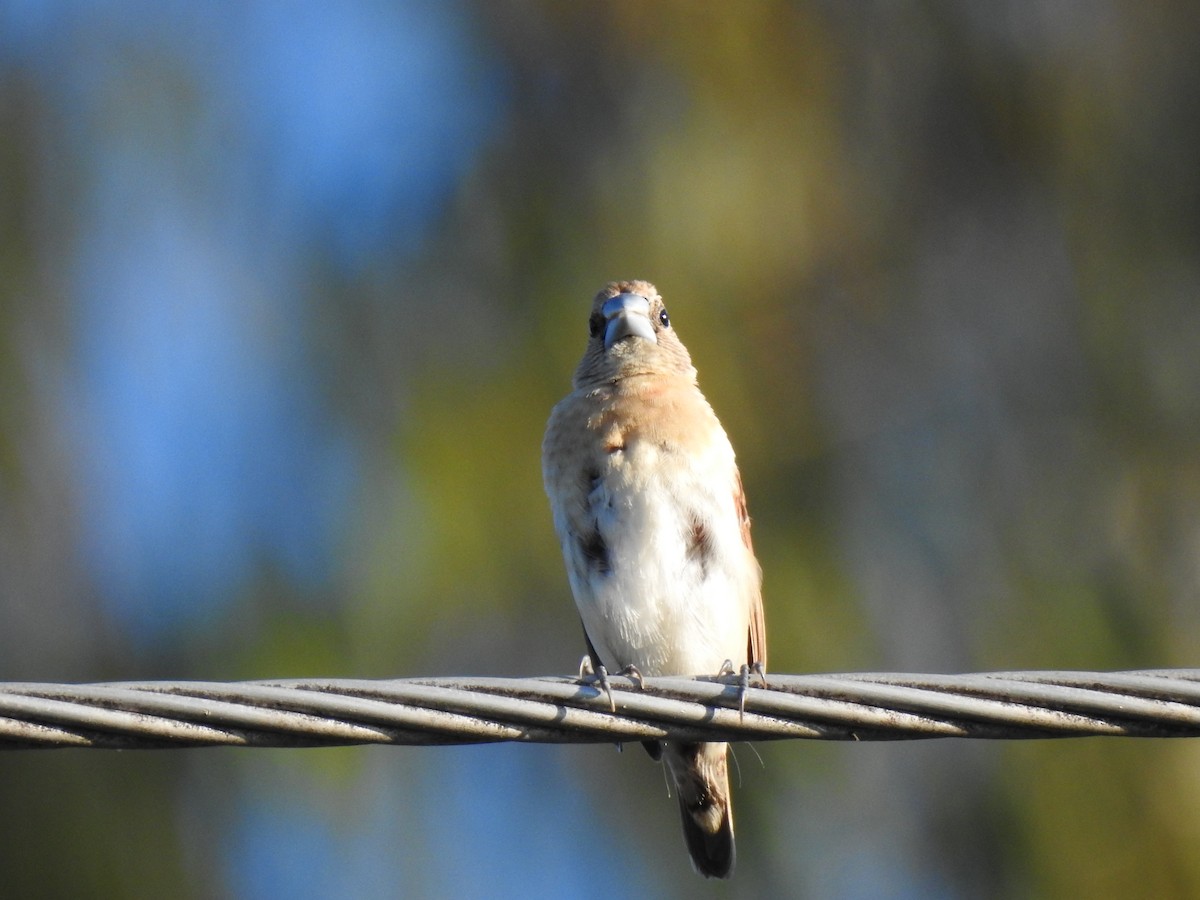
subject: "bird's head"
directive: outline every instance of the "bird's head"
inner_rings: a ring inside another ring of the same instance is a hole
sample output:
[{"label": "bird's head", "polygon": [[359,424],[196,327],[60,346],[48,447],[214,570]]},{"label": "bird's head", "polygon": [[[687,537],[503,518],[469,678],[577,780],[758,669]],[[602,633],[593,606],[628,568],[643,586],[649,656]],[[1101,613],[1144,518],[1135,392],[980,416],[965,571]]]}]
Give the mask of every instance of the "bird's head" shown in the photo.
[{"label": "bird's head", "polygon": [[688,352],[676,335],[664,304],[655,287],[646,281],[622,281],[608,283],[595,297],[590,315],[588,344],[575,376],[575,387],[586,387],[637,375],[662,374],[695,375]]}]

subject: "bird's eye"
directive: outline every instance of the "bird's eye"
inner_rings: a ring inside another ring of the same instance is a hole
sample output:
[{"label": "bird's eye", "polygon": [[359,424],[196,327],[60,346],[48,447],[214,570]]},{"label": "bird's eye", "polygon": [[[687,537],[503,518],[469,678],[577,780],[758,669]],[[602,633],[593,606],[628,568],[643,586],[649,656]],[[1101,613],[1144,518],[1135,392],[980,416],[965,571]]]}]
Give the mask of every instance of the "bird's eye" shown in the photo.
[{"label": "bird's eye", "polygon": [[670,326],[670,320],[667,312],[664,307],[660,312],[659,316],[659,320],[662,326],[665,328]]},{"label": "bird's eye", "polygon": [[602,330],[604,322],[603,316],[598,313],[592,315],[589,321],[589,332],[591,337],[596,337]]}]

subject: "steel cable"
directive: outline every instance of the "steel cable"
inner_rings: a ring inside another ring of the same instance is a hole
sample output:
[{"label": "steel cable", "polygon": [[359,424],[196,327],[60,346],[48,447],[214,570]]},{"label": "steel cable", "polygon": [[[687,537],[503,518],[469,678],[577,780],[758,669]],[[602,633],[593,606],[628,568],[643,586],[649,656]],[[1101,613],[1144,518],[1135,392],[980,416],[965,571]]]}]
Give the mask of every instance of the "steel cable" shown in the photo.
[{"label": "steel cable", "polygon": [[1200,669],[1104,673],[1036,671],[953,675],[884,674],[770,675],[764,688],[756,677],[744,694],[744,711],[740,711],[737,678],[646,677],[643,686],[623,677],[610,678],[615,713],[595,681],[559,677],[531,678],[450,677],[391,680],[315,679],[221,683],[193,681],[92,684],[0,683],[0,749],[76,747],[122,749],[214,746],[287,747],[371,744],[428,745],[494,742],[597,743],[664,739],[689,740],[894,740],[945,737],[1005,739],[1087,736],[1200,737]]}]

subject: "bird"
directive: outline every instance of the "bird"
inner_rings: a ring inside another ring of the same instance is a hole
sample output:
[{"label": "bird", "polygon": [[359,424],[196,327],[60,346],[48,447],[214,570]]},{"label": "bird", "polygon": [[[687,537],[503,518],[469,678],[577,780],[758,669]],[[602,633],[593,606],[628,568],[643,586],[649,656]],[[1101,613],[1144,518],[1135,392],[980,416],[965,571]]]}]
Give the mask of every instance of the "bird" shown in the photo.
[{"label": "bird", "polygon": [[[587,651],[583,661],[601,676],[620,670],[638,676],[725,674],[732,663],[741,667],[743,695],[751,669],[765,679],[766,650],[761,571],[753,550],[743,486],[730,441],[698,385],[697,373],[655,286],[645,280],[606,283],[592,301],[586,348],[572,379],[572,391],[552,409],[542,447],[543,478],[576,607],[582,621]],[[652,758],[664,760],[678,800],[686,845],[695,870],[706,877],[727,878],[733,873],[735,850],[726,742],[645,742]]]}]

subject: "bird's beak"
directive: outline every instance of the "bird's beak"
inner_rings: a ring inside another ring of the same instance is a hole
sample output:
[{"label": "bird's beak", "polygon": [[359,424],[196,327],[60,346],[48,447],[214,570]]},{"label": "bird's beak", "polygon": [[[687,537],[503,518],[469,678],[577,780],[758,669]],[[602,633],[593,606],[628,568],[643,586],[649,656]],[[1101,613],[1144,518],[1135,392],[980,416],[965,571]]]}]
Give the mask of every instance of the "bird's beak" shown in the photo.
[{"label": "bird's beak", "polygon": [[605,350],[609,349],[620,340],[632,336],[656,343],[657,339],[650,317],[650,302],[645,297],[630,293],[622,293],[611,298],[603,304],[601,311],[606,320],[604,340]]}]

